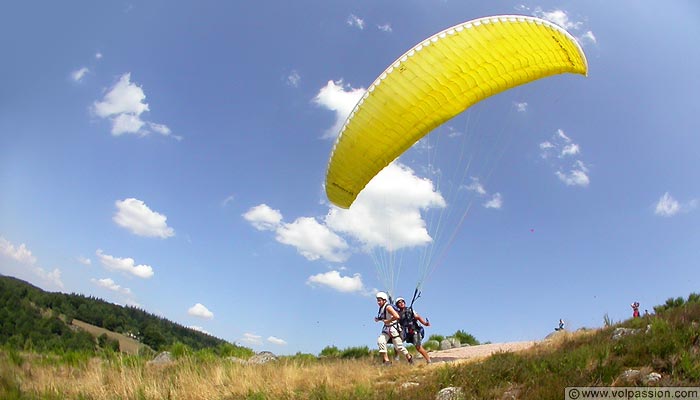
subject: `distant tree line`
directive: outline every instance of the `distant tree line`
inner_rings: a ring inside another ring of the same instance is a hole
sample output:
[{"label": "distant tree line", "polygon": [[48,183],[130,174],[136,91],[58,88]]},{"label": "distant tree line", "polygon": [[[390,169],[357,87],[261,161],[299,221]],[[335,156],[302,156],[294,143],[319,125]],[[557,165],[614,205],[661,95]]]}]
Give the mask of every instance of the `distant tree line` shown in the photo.
[{"label": "distant tree line", "polygon": [[16,348],[40,351],[93,351],[99,346],[113,348],[115,343],[104,340],[97,340],[90,334],[70,326],[71,320],[76,319],[119,333],[132,337],[156,351],[164,350],[176,343],[181,343],[194,350],[210,348],[224,348],[232,346],[228,342],[210,335],[183,326],[135,307],[127,307],[119,306],[91,296],[47,292],[19,279],[0,275],[0,345],[9,345]]}]

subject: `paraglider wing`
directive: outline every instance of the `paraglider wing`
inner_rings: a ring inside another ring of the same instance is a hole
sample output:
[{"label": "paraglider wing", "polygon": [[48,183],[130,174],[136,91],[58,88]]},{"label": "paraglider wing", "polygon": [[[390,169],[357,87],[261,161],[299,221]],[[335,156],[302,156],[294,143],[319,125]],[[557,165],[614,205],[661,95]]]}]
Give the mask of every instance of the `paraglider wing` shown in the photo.
[{"label": "paraglider wing", "polygon": [[538,18],[522,16],[497,16],[476,19],[445,30],[421,42],[390,65],[372,84],[347,119],[333,148],[327,170],[325,186],[328,199],[339,207],[349,208],[360,192],[375,175],[424,136],[440,125],[481,100],[511,88],[545,77],[566,73],[587,74],[587,62],[581,47],[571,35],[559,26]]}]

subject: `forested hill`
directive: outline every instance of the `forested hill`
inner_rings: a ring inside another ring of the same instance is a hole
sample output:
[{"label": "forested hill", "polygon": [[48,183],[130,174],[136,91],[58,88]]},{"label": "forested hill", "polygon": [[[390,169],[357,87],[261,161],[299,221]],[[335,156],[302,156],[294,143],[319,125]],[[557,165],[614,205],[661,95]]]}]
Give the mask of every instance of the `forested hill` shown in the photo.
[{"label": "forested hill", "polygon": [[134,307],[122,307],[97,298],[74,294],[47,292],[24,281],[0,274],[0,345],[8,344],[13,347],[40,350],[95,350],[95,339],[87,333],[70,327],[71,320],[75,319],[132,337],[158,351],[180,342],[195,350],[206,348],[218,348],[231,345],[223,340],[183,326]]}]

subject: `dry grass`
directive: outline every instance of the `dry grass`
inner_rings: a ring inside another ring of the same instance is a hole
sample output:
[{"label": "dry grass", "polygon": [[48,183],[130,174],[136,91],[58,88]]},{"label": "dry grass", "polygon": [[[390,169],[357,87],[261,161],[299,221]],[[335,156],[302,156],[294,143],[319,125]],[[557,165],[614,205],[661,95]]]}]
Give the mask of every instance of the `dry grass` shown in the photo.
[{"label": "dry grass", "polygon": [[[402,362],[391,368],[382,368],[377,359],[308,359],[300,357],[284,357],[278,361],[263,365],[247,365],[213,356],[187,355],[170,364],[158,366],[146,363],[144,358],[105,353],[106,358],[88,358],[21,354],[14,350],[0,349],[0,398],[12,400],[61,399],[99,400],[128,399],[140,400],[161,399],[236,399],[259,400],[281,399],[320,400],[354,400],[433,399],[440,389],[450,386],[461,387],[467,399],[516,397],[523,400],[562,398],[566,386],[641,385],[645,382],[628,382],[621,375],[627,370],[654,371],[662,376],[658,386],[691,386],[700,381],[700,301],[647,319],[635,319],[624,322],[623,327],[637,329],[637,333],[613,340],[612,335],[615,326],[594,331],[564,332],[521,351],[499,351],[486,358],[476,357],[469,362],[408,365]],[[410,389],[403,389],[403,383],[411,383]]]},{"label": "dry grass", "polygon": [[305,399],[315,393],[356,393],[371,389],[375,385],[390,382],[407,367],[381,368],[376,360],[334,360],[330,362],[303,362],[292,359],[261,365],[245,365],[224,359],[202,360],[186,357],[166,365],[149,364],[138,358],[118,356],[110,360],[96,357],[74,366],[62,361],[49,361],[44,357],[23,356],[20,365],[10,361],[8,356],[0,352],[0,369],[5,369],[4,375],[10,374],[18,385],[19,392],[28,398],[90,399],[99,400],[128,399],[266,399]]}]

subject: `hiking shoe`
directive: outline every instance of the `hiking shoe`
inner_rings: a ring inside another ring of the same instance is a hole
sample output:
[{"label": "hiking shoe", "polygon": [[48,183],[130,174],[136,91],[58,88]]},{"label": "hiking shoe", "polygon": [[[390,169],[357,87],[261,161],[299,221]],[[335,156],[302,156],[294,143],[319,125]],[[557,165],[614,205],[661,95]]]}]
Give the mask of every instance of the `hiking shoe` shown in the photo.
[{"label": "hiking shoe", "polygon": [[388,367],[390,367],[392,364],[392,362],[390,361],[383,361],[383,366]]},{"label": "hiking shoe", "polygon": [[414,362],[413,357],[411,354],[408,359],[408,363],[412,365]]}]

